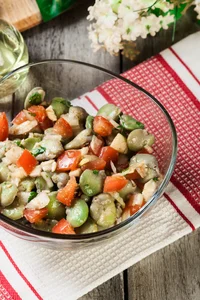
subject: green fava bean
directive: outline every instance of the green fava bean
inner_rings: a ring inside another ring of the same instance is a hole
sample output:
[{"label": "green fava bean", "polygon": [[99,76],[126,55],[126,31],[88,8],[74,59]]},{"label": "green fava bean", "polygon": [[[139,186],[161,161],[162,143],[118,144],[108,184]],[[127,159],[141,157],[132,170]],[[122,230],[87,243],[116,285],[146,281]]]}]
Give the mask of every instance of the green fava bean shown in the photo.
[{"label": "green fava bean", "polygon": [[35,186],[35,182],[34,178],[29,178],[22,180],[20,183],[19,190],[22,191],[31,192],[33,190]]},{"label": "green fava bean", "polygon": [[129,181],[125,186],[124,188],[123,188],[118,192],[121,198],[123,198],[123,200],[126,200],[128,195],[132,194],[136,189],[136,184],[134,187],[133,184]]},{"label": "green fava bean", "polygon": [[103,175],[102,177],[101,173],[96,174],[91,170],[86,170],[81,174],[80,181],[80,187],[82,191],[85,195],[90,196],[90,197],[96,195],[101,192],[102,192],[103,188]]},{"label": "green fava bean", "polygon": [[65,218],[65,206],[56,199],[57,193],[58,192],[52,192],[48,194],[48,196],[50,200],[47,206],[48,212],[47,218],[48,217],[50,219],[54,219],[59,220],[63,218]]},{"label": "green fava bean", "polygon": [[59,222],[56,220],[46,219],[48,220],[42,220],[34,224],[31,224],[31,225],[33,228],[48,232],[52,232],[52,228]]},{"label": "green fava bean", "polygon": [[68,112],[70,107],[71,107],[71,105],[70,101],[67,100],[61,97],[56,97],[52,99],[52,101],[51,105],[57,117],[60,118],[61,115],[66,113]]},{"label": "green fava bean", "polygon": [[67,220],[74,228],[79,227],[85,223],[88,217],[89,211],[88,206],[84,200],[80,199],[79,199],[74,202],[73,206],[67,209]]},{"label": "green fava bean", "polygon": [[115,205],[114,200],[112,196],[106,193],[103,193],[93,198],[92,203],[90,207],[90,214],[92,218],[96,221],[97,225],[98,225],[104,228],[108,228],[114,224],[116,220],[117,212]]},{"label": "green fava bean", "polygon": [[24,140],[23,144],[24,148],[28,149],[30,151],[33,149],[34,145],[42,140],[40,137],[34,137],[32,138],[28,138]]},{"label": "green fava bean", "polygon": [[25,109],[26,109],[31,106],[33,105],[37,105],[41,104],[44,99],[45,95],[45,94],[44,90],[40,87],[36,87],[32,89],[28,94],[25,100],[24,105]]},{"label": "green fava bean", "polygon": [[14,201],[12,204],[2,210],[1,213],[7,217],[13,220],[17,220],[22,218],[23,216],[24,206],[19,204],[18,201]]},{"label": "green fava bean", "polygon": [[8,168],[6,164],[2,162],[0,164],[0,182],[3,182],[9,180],[9,177],[10,173]]},{"label": "green fava bean", "polygon": [[18,190],[16,185],[10,182],[5,182],[1,184],[1,189],[0,202],[2,207],[4,207],[8,206],[13,203],[14,200],[17,194]]},{"label": "green fava bean", "polygon": [[99,109],[97,113],[98,116],[108,117],[114,120],[116,120],[118,117],[121,111],[121,109],[113,104],[108,104],[110,103],[106,104]]},{"label": "green fava bean", "polygon": [[96,232],[98,231],[98,227],[96,223],[89,217],[88,217],[87,221],[80,227],[76,230],[76,233],[79,234],[83,234]]},{"label": "green fava bean", "polygon": [[128,115],[122,115],[120,118],[120,123],[123,128],[129,131],[131,131],[137,129],[144,129],[144,124],[143,124],[132,117]]},{"label": "green fava bean", "polygon": [[85,126],[87,129],[93,129],[93,125],[94,117],[89,115],[88,117],[87,115]]},{"label": "green fava bean", "polygon": [[35,181],[35,185],[38,193],[44,190],[49,190],[49,189],[46,182],[43,178],[42,176],[38,177],[37,177]]},{"label": "green fava bean", "polygon": [[90,202],[91,198],[88,196],[84,194],[83,194],[79,197],[82,199],[87,203]]},{"label": "green fava bean", "polygon": [[148,133],[146,130],[140,129],[136,129],[132,131],[131,131],[128,136],[127,140],[128,148],[133,151],[137,151],[141,150],[144,146],[149,145],[147,146],[152,146],[152,145],[154,142],[154,137],[153,135]]}]

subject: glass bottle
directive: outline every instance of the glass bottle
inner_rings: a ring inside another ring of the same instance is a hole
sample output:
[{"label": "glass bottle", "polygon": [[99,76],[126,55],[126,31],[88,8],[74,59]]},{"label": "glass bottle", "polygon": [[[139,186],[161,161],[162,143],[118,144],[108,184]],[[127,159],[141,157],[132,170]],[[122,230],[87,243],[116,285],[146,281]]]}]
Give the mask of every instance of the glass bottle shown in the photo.
[{"label": "glass bottle", "polygon": [[1,19],[0,20],[0,78],[7,74],[9,72],[27,63],[28,63],[28,52],[27,47],[21,34],[15,27],[9,24],[5,21]]}]

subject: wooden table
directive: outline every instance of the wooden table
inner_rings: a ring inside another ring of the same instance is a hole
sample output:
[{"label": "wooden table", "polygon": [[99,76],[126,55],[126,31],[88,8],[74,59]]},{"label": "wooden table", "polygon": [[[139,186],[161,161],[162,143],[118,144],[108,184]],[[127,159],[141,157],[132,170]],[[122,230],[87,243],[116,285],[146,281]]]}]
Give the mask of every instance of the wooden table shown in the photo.
[{"label": "wooden table", "polygon": [[[167,247],[151,255],[127,270],[111,279],[81,298],[81,300],[115,300],[119,299],[142,300],[200,300],[200,229]],[[93,53],[90,47],[90,43],[87,37],[87,29],[88,23],[86,20],[87,12],[87,8],[94,2],[90,0],[85,0],[84,3],[57,18],[49,23],[43,24],[28,31],[23,34],[28,46],[31,61],[54,58],[67,58],[86,61],[106,68],[118,73],[125,71],[138,63],[168,47],[171,43],[172,37],[172,30],[162,31],[153,38],[150,37],[144,40],[140,39],[137,42],[140,53],[136,61],[132,62],[120,57],[113,57],[103,51]],[[191,33],[198,30],[194,15],[188,14],[182,21],[177,24],[176,41],[180,40]]]}]

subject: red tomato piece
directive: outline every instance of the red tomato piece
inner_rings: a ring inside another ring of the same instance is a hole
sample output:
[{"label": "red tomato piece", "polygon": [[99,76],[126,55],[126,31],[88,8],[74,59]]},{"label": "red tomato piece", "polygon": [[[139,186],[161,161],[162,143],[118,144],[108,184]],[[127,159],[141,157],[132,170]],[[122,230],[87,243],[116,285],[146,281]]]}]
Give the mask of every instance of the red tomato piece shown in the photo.
[{"label": "red tomato piece", "polygon": [[17,162],[17,166],[23,168],[27,174],[30,174],[36,166],[37,165],[37,161],[35,157],[27,150],[25,149],[22,154],[19,158]]},{"label": "red tomato piece", "polygon": [[69,137],[69,138],[73,136],[73,133],[72,128],[68,122],[63,118],[59,118],[56,122],[53,128],[54,128],[54,131],[58,134],[65,138]]},{"label": "red tomato piece", "polygon": [[75,177],[71,177],[69,181],[67,183],[65,187],[59,191],[58,192],[57,196],[57,200],[67,206],[71,206],[72,202],[73,198],[74,199],[77,186],[78,186],[76,181]]},{"label": "red tomato piece", "polygon": [[39,127],[44,131],[49,128],[53,127],[53,122],[47,117],[41,122],[39,122]]},{"label": "red tomato piece", "polygon": [[141,204],[134,204],[134,199],[135,195],[132,195],[129,200],[127,204],[126,203],[126,207],[125,209],[129,210],[130,214],[130,216],[134,214],[145,204],[144,199]]},{"label": "red tomato piece", "polygon": [[3,113],[0,113],[0,141],[3,141],[7,139],[9,131],[9,127],[7,118],[5,112],[1,112]]},{"label": "red tomato piece", "polygon": [[101,116],[96,116],[94,119],[93,125],[93,129],[95,133],[99,134],[99,135],[104,137],[108,136],[112,133],[113,125],[105,118]]},{"label": "red tomato piece", "polygon": [[114,162],[113,163],[117,161],[119,153],[116,150],[109,146],[104,146],[106,147],[102,147],[99,157],[103,159],[105,162],[106,160],[106,167],[109,168],[110,168],[110,161]]},{"label": "red tomato piece", "polygon": [[106,163],[103,159],[99,158],[96,159],[96,160],[88,162],[89,163],[84,164],[81,168],[83,171],[87,169],[94,170],[104,170],[106,165]]},{"label": "red tomato piece", "polygon": [[128,181],[125,177],[121,176],[114,175],[112,176],[107,176],[104,183],[104,187],[103,192],[107,193],[108,192],[113,192],[121,190],[128,182]]},{"label": "red tomato piece", "polygon": [[125,175],[126,178],[130,180],[133,180],[141,178],[141,177],[137,171],[136,169],[134,172],[129,174]]},{"label": "red tomato piece", "polygon": [[40,123],[44,121],[47,116],[47,115],[46,111],[44,107],[39,105],[34,105],[28,108],[29,113],[30,112],[34,115],[36,120]]},{"label": "red tomato piece", "polygon": [[68,150],[66,151],[58,157],[57,162],[57,171],[72,171],[76,169],[81,158],[81,152],[78,150]]},{"label": "red tomato piece", "polygon": [[75,234],[75,232],[73,228],[69,222],[65,219],[64,218],[62,219],[52,228],[52,232],[54,233],[61,234]]},{"label": "red tomato piece", "polygon": [[25,209],[24,212],[24,217],[31,223],[36,223],[38,222],[46,216],[48,212],[48,209],[47,208],[43,208],[41,209]]},{"label": "red tomato piece", "polygon": [[89,151],[94,154],[94,155],[99,156],[102,146],[103,148],[104,142],[103,138],[99,135],[97,136],[93,135],[92,140],[89,147]]},{"label": "red tomato piece", "polygon": [[19,125],[28,120],[26,115],[23,109],[22,111],[18,113],[16,117],[12,120],[12,123],[16,125]]}]

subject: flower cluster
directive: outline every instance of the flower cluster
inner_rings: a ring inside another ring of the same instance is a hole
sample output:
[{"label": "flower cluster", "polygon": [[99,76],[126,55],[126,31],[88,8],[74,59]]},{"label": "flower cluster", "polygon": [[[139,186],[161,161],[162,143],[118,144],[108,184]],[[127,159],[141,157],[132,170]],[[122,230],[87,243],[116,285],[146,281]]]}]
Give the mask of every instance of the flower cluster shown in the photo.
[{"label": "flower cluster", "polygon": [[[171,12],[174,8],[173,2],[169,0],[96,0],[94,5],[88,8],[89,14],[87,18],[88,20],[94,22],[88,27],[89,33],[89,38],[92,42],[92,48],[96,51],[102,48],[106,49],[112,55],[117,53],[124,48],[124,41],[129,42],[134,41],[139,37],[146,38],[148,34],[153,36],[162,29],[167,29],[170,23],[174,22],[174,16]],[[195,0],[196,4],[196,10],[199,16],[200,14],[200,7],[199,0]]]}]

